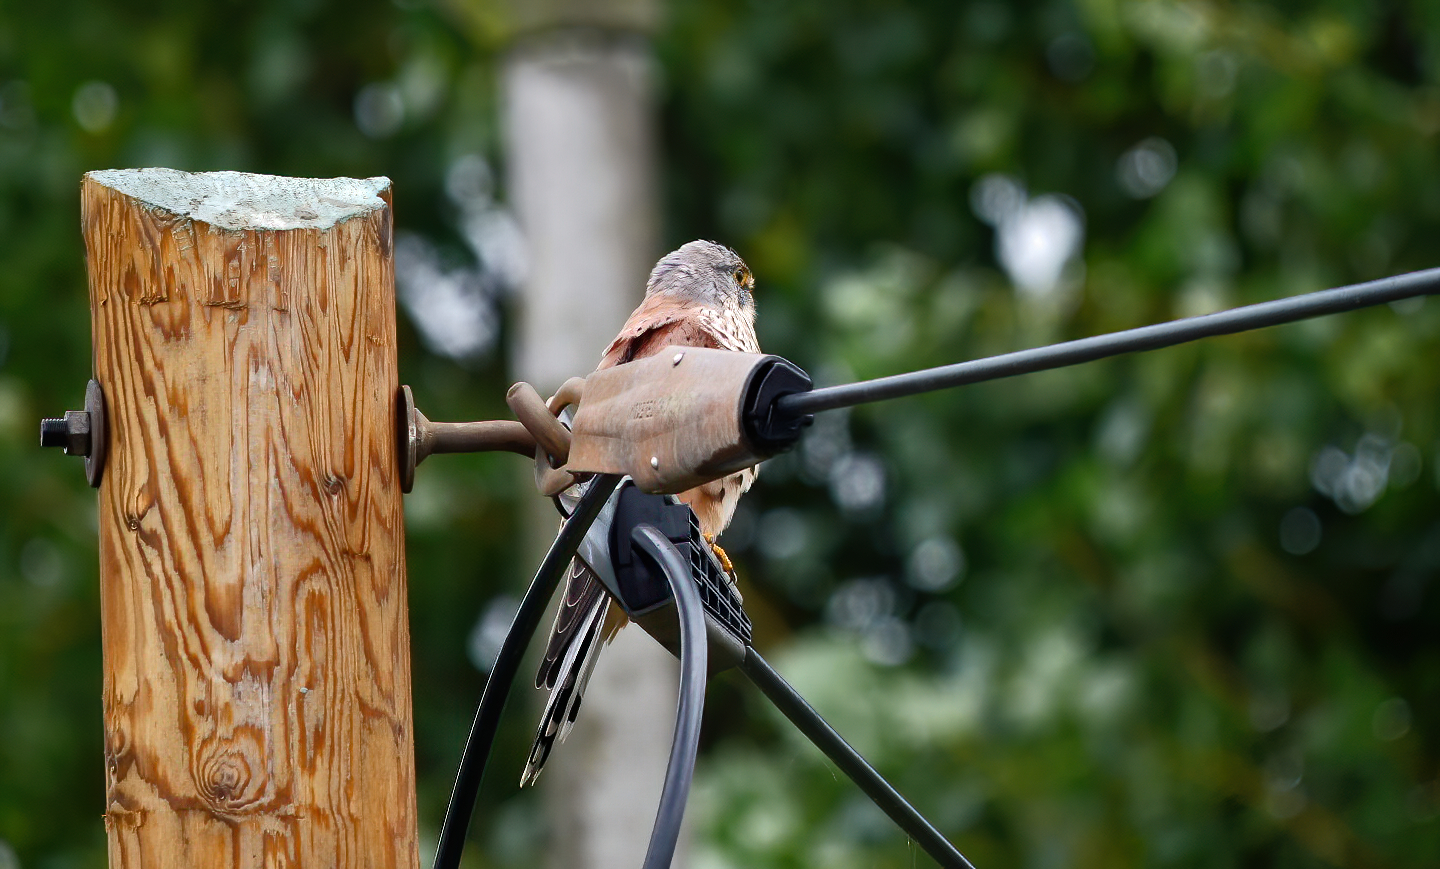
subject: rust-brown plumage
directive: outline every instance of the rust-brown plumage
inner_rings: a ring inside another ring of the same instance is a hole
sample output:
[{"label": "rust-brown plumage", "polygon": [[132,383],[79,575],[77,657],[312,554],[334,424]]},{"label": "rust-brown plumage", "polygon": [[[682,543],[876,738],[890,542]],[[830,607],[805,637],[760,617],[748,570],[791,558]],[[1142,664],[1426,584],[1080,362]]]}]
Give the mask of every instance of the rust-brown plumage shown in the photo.
[{"label": "rust-brown plumage", "polygon": [[[597,370],[648,357],[669,346],[694,346],[755,353],[760,351],[754,329],[753,279],[746,264],[730,249],[708,241],[693,241],[660,259],[650,276],[644,299],[605,351]],[[534,782],[556,741],[563,739],[573,723],[598,651],[626,621],[621,609],[610,601],[597,577],[577,557],[570,566],[564,594],[535,683],[551,692],[520,784]],[[729,525],[739,498],[752,484],[757,472],[751,468],[678,494],[677,498],[694,509],[702,532],[712,540]]]}]

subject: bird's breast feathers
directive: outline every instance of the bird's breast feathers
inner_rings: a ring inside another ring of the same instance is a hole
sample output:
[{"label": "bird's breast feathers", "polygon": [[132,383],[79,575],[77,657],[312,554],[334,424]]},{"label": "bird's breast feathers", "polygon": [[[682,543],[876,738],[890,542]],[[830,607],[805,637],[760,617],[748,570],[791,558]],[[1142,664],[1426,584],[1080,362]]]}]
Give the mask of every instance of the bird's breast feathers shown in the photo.
[{"label": "bird's breast feathers", "polygon": [[718,309],[706,306],[699,309],[696,317],[701,328],[713,336],[721,349],[747,353],[759,353],[758,341],[752,324],[742,311],[730,308]]}]

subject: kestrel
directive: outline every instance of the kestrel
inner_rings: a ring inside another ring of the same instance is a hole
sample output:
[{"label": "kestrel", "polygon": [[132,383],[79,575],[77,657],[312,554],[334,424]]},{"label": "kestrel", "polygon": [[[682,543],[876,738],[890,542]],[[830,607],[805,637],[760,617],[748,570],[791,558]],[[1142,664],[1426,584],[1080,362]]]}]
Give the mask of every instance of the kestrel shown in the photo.
[{"label": "kestrel", "polygon": [[[713,348],[752,353],[760,352],[754,328],[753,275],[733,249],[697,239],[662,257],[648,278],[645,297],[604,352],[597,371],[653,355],[672,345]],[[600,581],[578,557],[570,565],[565,590],[536,679],[536,687],[551,690],[520,785],[535,782],[555,742],[564,739],[573,724],[598,652],[627,621],[620,607],[609,598]],[[701,531],[711,543],[729,525],[739,498],[753,483],[757,470],[749,468],[676,495],[695,512]],[[729,570],[723,551],[716,546],[716,553]]]}]

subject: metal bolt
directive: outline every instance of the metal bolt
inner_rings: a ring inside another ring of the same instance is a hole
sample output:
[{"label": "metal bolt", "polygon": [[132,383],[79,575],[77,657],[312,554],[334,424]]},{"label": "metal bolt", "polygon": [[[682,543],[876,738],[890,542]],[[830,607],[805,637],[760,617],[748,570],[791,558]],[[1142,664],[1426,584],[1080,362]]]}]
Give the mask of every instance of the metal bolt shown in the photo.
[{"label": "metal bolt", "polygon": [[46,447],[62,447],[67,455],[89,456],[90,452],[91,434],[91,425],[90,414],[86,411],[67,411],[62,419],[42,419],[41,424],[41,446]]},{"label": "metal bolt", "polygon": [[92,378],[87,384],[84,410],[66,412],[63,418],[41,419],[41,447],[61,447],[67,455],[81,456],[85,458],[86,477],[92,487],[98,487],[104,463],[106,449],[105,404],[103,392],[98,382]]},{"label": "metal bolt", "polygon": [[672,365],[678,366],[684,357],[684,352],[677,352],[672,359]]},{"label": "metal bolt", "polygon": [[650,465],[652,469],[658,470],[659,466],[659,461],[658,456],[652,456],[650,459]]}]

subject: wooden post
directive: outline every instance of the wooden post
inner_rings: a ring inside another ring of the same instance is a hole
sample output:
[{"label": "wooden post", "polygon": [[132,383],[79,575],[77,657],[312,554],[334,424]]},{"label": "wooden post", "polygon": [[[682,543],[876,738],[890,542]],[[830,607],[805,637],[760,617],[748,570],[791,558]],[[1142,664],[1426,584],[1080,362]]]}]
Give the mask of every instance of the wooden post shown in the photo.
[{"label": "wooden post", "polygon": [[111,867],[418,867],[403,531],[394,420],[397,379],[389,179],[294,179],[226,172],[201,174],[151,169],[89,172],[82,183],[83,229],[87,249],[96,375],[106,394],[109,445],[99,495],[107,783],[106,823]]}]

